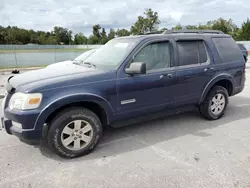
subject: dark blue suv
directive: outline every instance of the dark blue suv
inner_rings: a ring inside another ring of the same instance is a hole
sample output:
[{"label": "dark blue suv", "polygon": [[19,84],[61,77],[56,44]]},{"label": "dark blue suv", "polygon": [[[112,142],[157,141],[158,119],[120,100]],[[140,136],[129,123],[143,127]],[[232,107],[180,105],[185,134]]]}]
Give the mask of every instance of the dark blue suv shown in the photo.
[{"label": "dark blue suv", "polygon": [[245,61],[238,46],[232,37],[219,31],[166,31],[160,34],[150,34],[117,38],[110,41],[85,60],[76,64],[54,68],[47,68],[29,72],[9,78],[6,84],[6,95],[3,102],[3,112],[2,123],[7,133],[18,136],[21,141],[32,142],[41,139],[44,131],[44,127],[48,127],[46,138],[50,147],[59,155],[63,157],[71,158],[87,154],[95,148],[100,140],[104,126],[110,126],[117,127],[143,120],[180,112],[197,106],[201,115],[208,120],[216,120],[223,116],[228,103],[228,97],[239,93],[244,89],[245,75]]}]

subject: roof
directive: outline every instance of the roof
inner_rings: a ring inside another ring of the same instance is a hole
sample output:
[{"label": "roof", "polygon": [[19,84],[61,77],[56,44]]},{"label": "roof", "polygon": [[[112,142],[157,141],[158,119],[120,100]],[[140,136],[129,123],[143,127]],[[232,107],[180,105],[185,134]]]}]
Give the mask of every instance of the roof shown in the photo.
[{"label": "roof", "polygon": [[159,33],[159,31],[151,33],[148,33],[140,35],[135,35],[120,37],[118,38],[125,39],[142,39],[155,37],[170,36],[176,37],[176,36],[180,37],[179,36],[191,37],[204,36],[215,37],[230,36],[226,34],[225,35],[222,31],[214,30],[168,30],[166,31],[161,32],[163,33]]}]

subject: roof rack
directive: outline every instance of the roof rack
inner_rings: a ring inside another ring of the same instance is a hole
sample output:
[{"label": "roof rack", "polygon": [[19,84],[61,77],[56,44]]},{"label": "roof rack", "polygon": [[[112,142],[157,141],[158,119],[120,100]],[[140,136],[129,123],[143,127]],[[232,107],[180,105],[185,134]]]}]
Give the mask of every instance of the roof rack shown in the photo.
[{"label": "roof rack", "polygon": [[193,33],[202,34],[206,33],[217,34],[224,34],[224,32],[217,30],[167,30],[162,33],[163,34],[168,34],[183,33]]},{"label": "roof rack", "polygon": [[161,31],[155,31],[153,32],[149,32],[141,34],[141,35],[145,35],[156,34],[163,34],[163,32]]}]

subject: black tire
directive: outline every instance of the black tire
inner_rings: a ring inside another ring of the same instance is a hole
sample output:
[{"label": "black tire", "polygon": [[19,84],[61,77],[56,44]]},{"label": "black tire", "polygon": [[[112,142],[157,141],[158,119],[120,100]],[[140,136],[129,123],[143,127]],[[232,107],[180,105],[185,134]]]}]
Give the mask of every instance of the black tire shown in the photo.
[{"label": "black tire", "polygon": [[[211,120],[216,120],[222,117],[224,114],[228,104],[228,93],[226,89],[224,87],[220,86],[214,86],[209,92],[206,97],[205,99],[199,107],[200,114],[206,119]],[[211,109],[212,101],[213,97],[217,95],[218,94],[222,94],[225,98],[225,104],[224,108],[220,113],[215,115],[212,111]]]},{"label": "black tire", "polygon": [[[102,125],[100,120],[96,114],[89,110],[84,108],[78,107],[73,107],[65,110],[59,113],[51,122],[49,126],[48,137],[48,144],[50,148],[54,151],[60,156],[64,158],[73,158],[81,156],[86,155],[92,151],[98,144],[102,135]],[[61,137],[62,132],[65,126],[75,120],[83,120],[88,122],[91,126],[93,131],[93,135],[91,140],[87,146],[79,150],[71,150],[65,147],[62,142]]]}]

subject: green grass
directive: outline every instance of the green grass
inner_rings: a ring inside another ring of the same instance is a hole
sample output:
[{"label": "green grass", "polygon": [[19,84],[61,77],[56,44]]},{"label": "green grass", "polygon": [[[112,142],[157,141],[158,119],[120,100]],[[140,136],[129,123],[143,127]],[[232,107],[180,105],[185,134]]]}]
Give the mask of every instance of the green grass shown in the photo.
[{"label": "green grass", "polygon": [[10,49],[0,49],[0,54],[7,53],[15,53],[13,52],[18,53],[38,53],[53,52],[84,52],[90,50],[88,49],[79,49],[75,48],[69,49],[62,49],[58,48],[56,49],[14,49],[16,50]]}]

